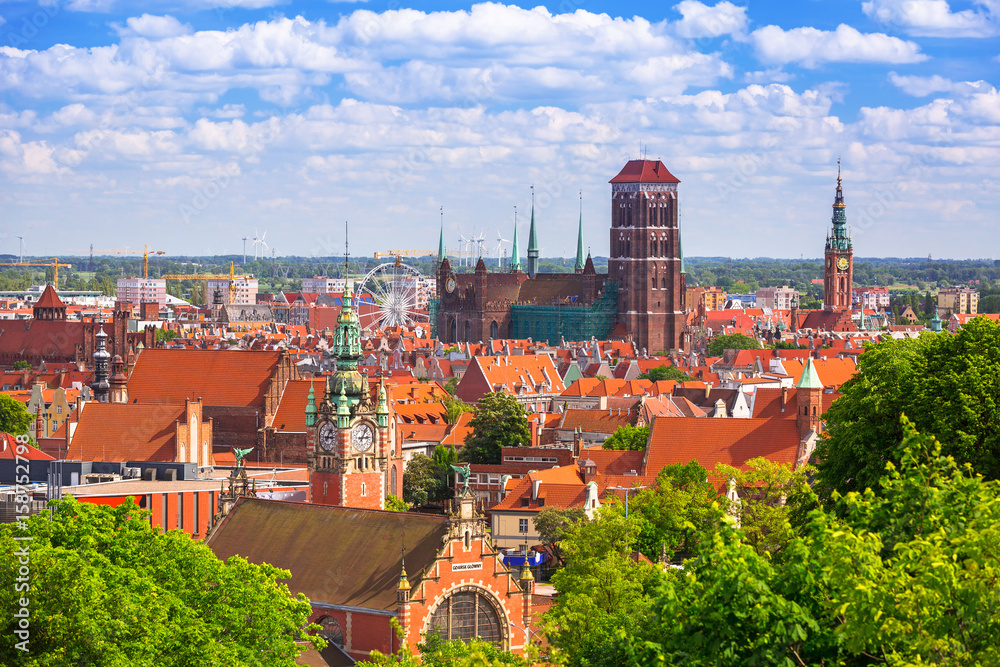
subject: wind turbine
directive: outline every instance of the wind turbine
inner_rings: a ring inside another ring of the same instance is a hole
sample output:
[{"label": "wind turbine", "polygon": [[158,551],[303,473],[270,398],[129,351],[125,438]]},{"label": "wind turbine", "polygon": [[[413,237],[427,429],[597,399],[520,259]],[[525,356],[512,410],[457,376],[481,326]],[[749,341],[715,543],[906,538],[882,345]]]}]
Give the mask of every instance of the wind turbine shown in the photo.
[{"label": "wind turbine", "polygon": [[486,234],[485,230],[481,230],[478,236],[474,238],[474,242],[477,247],[478,252],[478,256],[481,257],[485,254],[485,244]]},{"label": "wind turbine", "polygon": [[248,239],[248,237],[242,237],[243,245],[243,263],[245,266],[246,262],[246,242]]},{"label": "wind turbine", "polygon": [[498,260],[498,268],[502,268],[503,244],[506,243],[510,243],[510,241],[502,238],[499,228],[496,228],[497,234],[497,241],[496,252]]},{"label": "wind turbine", "polygon": [[254,249],[254,256],[255,260],[262,257],[266,259],[266,252],[269,248],[268,244],[265,241],[267,230],[259,237],[257,237],[257,230],[256,227],[252,245]]},{"label": "wind turbine", "polygon": [[459,259],[459,266],[460,266],[469,261],[468,254],[471,250],[472,238],[465,236],[460,230],[459,235],[459,246],[461,249],[461,256]]},{"label": "wind turbine", "polygon": [[25,248],[24,242],[23,240],[27,232],[31,230],[35,225],[31,225],[26,229],[22,235],[11,234],[8,231],[7,236],[13,237],[19,239],[19,263],[23,263],[23,255]]}]

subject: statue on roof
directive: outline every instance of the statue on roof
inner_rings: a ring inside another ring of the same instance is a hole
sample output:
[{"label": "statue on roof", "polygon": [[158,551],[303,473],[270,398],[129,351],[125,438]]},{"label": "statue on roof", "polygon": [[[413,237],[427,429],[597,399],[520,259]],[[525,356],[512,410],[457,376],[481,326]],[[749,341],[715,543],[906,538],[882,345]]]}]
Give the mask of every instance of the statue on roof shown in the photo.
[{"label": "statue on roof", "polygon": [[469,479],[471,476],[471,469],[469,464],[465,464],[464,466],[451,465],[452,469],[458,474],[460,475],[460,481],[463,485],[461,490],[460,495],[464,495],[469,489]]},{"label": "statue on roof", "polygon": [[235,458],[237,468],[243,467],[243,460],[249,453],[253,451],[253,447],[244,449],[236,448],[234,446],[233,450]]}]

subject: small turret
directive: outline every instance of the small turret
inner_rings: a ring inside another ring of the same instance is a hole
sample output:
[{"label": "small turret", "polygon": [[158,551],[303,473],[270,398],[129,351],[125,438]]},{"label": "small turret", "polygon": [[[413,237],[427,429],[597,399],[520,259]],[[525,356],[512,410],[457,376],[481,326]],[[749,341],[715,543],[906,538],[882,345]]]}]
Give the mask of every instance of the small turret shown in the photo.
[{"label": "small turret", "polygon": [[311,426],[315,425],[317,412],[313,382],[312,378],[310,381],[310,388],[308,396],[307,405],[305,410],[306,416],[306,425]]}]

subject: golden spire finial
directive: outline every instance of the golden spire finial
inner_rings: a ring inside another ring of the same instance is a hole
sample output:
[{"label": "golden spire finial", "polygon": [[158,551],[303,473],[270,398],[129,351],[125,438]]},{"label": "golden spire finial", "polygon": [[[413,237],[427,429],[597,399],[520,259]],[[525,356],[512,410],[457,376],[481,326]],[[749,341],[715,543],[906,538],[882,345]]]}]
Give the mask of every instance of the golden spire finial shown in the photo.
[{"label": "golden spire finial", "polygon": [[838,185],[840,185],[841,181],[841,159],[838,155],[838,175],[837,179],[838,181]]}]

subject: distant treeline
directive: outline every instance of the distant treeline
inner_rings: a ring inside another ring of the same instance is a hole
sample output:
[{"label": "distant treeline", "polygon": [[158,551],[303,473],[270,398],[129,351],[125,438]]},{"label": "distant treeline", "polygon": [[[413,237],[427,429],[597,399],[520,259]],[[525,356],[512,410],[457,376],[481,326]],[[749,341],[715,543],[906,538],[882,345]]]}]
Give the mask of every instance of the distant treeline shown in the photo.
[{"label": "distant treeline", "polygon": [[[1000,312],[1000,260],[937,260],[926,258],[880,258],[856,257],[854,269],[854,286],[891,286],[894,292],[936,292],[939,288],[970,284],[981,291],[981,312]],[[822,258],[800,259],[689,257],[684,259],[688,284],[715,285],[732,292],[756,291],[759,287],[790,285],[806,295],[803,305],[822,298],[822,286],[811,282],[823,276]],[[345,274],[344,256],[322,257],[285,256],[274,259],[249,259],[244,265],[242,255],[203,257],[149,257],[149,275],[154,278],[165,274],[228,273],[231,261],[237,273],[259,277],[262,291],[300,290],[302,278],[320,275],[339,277]],[[72,264],[72,269],[60,268],[60,289],[88,289],[113,294],[117,278],[142,274],[142,256],[123,257],[95,256],[92,264],[89,256],[60,257],[61,262]],[[5,267],[0,274],[0,290],[24,289],[32,284],[52,280],[52,268],[33,267],[24,269]],[[351,256],[349,264],[350,276],[360,276],[377,265],[393,260]],[[573,258],[541,258],[540,270],[546,272],[573,272]],[[435,273],[436,259],[431,257],[406,257],[401,260],[429,277]],[[169,281],[167,290],[176,295],[200,290],[197,281]],[[459,272],[474,270],[474,262],[463,263],[451,257],[452,270]],[[594,257],[595,268],[599,273],[607,271],[607,257]],[[496,258],[483,258],[489,271],[498,271]],[[17,261],[8,254],[2,261]]]}]

